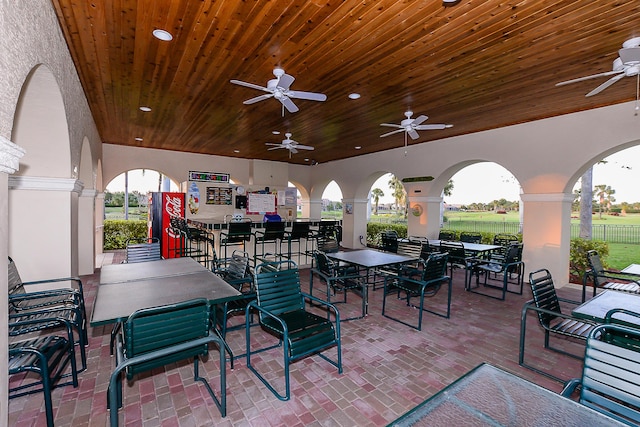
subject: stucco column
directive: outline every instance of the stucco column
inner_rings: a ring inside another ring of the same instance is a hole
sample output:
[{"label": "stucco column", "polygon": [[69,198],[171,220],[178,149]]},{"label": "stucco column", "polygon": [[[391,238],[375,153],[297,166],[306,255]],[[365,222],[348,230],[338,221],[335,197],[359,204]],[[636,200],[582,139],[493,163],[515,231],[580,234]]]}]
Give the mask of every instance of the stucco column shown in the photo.
[{"label": "stucco column", "polygon": [[[440,225],[441,209],[443,198],[441,197],[425,197],[423,204],[425,205],[426,227],[422,233],[417,235],[433,239],[437,239],[440,231]],[[411,235],[416,235],[411,229]]]},{"label": "stucco column", "polygon": [[94,249],[96,256],[103,253],[104,241],[104,236],[103,232],[104,228],[104,220],[105,216],[104,203],[105,194],[102,192],[96,194],[94,206],[94,222],[95,226],[94,235],[95,235],[94,240],[95,249]]},{"label": "stucco column", "polygon": [[[6,296],[8,291],[8,279],[7,264],[8,248],[9,235],[8,226],[8,175],[16,172],[19,167],[19,161],[25,154],[25,150],[0,135],[0,255],[0,287],[2,294]],[[0,388],[0,419],[8,420],[8,387],[6,386],[8,379],[8,355],[7,348],[8,326],[8,305],[0,304],[0,341],[4,350],[0,354],[0,380],[6,385]]]},{"label": "stucco column", "polygon": [[300,203],[302,203],[302,218],[320,219],[322,210],[322,200],[304,200]]},{"label": "stucco column", "polygon": [[78,274],[83,275],[93,274],[96,256],[95,255],[95,246],[94,242],[95,234],[95,227],[94,223],[95,219],[94,210],[95,199],[97,192],[93,189],[84,189],[79,196],[78,205]]},{"label": "stucco column", "polygon": [[[343,229],[342,242],[342,246],[349,248],[361,248],[366,245],[367,219],[368,203],[368,199],[343,199],[343,216],[342,225]],[[359,237],[362,236],[362,244]]]},{"label": "stucco column", "polygon": [[432,239],[437,238],[440,227],[440,208],[442,197],[436,197],[414,196],[407,196],[409,202],[408,223],[408,228],[407,235],[412,236],[427,237]]},{"label": "stucco column", "polygon": [[529,272],[544,268],[550,271],[557,287],[568,283],[569,275],[570,226],[571,206],[573,195],[564,193],[548,193],[546,194],[522,194],[521,199],[524,206],[523,225],[523,234],[524,250],[523,257],[526,267],[526,274],[525,281],[528,281]]},{"label": "stucco column", "polygon": [[[8,183],[9,189],[9,249],[20,271],[23,280],[27,281],[78,275],[78,199],[83,187],[82,182],[72,178],[59,178],[32,176],[11,176]],[[25,235],[31,236],[28,240]]]}]

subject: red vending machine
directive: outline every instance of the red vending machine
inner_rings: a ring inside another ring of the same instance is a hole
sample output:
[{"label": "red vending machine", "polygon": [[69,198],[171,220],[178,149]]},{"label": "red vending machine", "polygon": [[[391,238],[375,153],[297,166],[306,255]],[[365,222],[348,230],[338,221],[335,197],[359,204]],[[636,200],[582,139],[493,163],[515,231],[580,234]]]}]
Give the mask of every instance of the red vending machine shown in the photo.
[{"label": "red vending machine", "polygon": [[176,239],[180,239],[180,235],[175,235],[171,232],[170,223],[170,218],[174,216],[185,219],[185,193],[173,192],[152,192],[149,197],[149,237],[160,239],[161,253],[164,258],[171,258],[176,257],[176,251],[169,250],[176,247]]}]

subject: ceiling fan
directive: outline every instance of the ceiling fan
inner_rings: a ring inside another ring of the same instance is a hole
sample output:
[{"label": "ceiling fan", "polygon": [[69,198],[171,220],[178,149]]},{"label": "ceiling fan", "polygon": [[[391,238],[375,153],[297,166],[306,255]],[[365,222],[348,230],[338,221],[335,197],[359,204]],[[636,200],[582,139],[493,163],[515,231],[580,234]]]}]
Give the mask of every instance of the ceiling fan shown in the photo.
[{"label": "ceiling fan", "polygon": [[280,68],[274,68],[273,73],[276,78],[268,81],[266,87],[263,87],[258,85],[237,80],[230,80],[231,83],[263,91],[268,93],[244,101],[243,104],[248,105],[273,97],[281,102],[282,106],[282,111],[283,117],[285,107],[291,114],[300,110],[291,99],[300,99],[318,101],[325,101],[327,98],[325,94],[311,92],[297,91],[291,90],[290,87],[295,79],[293,76],[286,74],[284,70]]},{"label": "ceiling fan", "polygon": [[403,132],[405,133],[405,148],[407,144],[407,134],[414,140],[419,138],[418,130],[438,130],[452,127],[454,125],[448,124],[423,124],[428,118],[429,116],[421,115],[412,120],[413,111],[407,111],[403,114],[407,117],[398,124],[382,123],[381,126],[392,127],[399,128],[390,132],[380,135],[380,137],[384,137]]},{"label": "ceiling fan", "polygon": [[635,37],[624,42],[622,48],[618,52],[620,56],[613,61],[613,70],[605,72],[578,78],[557,83],[556,86],[560,86],[600,77],[613,76],[590,92],[586,94],[586,97],[596,95],[626,76],[639,76],[640,72],[640,37]]},{"label": "ceiling fan", "polygon": [[289,149],[289,157],[290,159],[292,154],[296,154],[300,150],[314,150],[314,147],[310,146],[302,145],[295,141],[291,139],[292,133],[285,133],[285,138],[282,142],[278,144],[274,143],[266,143],[267,146],[273,146],[267,150],[285,149]]}]

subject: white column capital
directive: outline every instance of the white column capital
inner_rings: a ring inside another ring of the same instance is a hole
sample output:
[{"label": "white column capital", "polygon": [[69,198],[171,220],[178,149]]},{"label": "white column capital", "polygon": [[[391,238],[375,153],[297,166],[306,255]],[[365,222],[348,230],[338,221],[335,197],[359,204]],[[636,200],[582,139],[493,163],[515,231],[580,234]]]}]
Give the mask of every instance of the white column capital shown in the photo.
[{"label": "white column capital", "polygon": [[61,191],[74,192],[80,194],[83,189],[84,185],[80,180],[69,178],[61,178],[29,176],[10,176],[8,184],[9,189],[16,190],[28,190],[51,191]]},{"label": "white column capital", "polygon": [[1,136],[0,137],[0,171],[9,174],[15,173],[19,168],[19,160],[23,157],[26,152],[23,148],[15,144],[9,140]]}]

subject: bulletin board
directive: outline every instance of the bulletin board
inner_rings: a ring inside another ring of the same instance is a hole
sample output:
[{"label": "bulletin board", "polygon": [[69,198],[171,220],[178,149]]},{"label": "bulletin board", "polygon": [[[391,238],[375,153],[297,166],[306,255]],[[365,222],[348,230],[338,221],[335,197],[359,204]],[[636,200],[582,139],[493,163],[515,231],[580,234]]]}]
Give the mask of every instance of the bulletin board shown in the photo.
[{"label": "bulletin board", "polygon": [[249,215],[256,214],[277,214],[276,203],[276,195],[271,193],[249,192],[248,195],[248,201],[246,213]]},{"label": "bulletin board", "polygon": [[223,187],[206,187],[206,204],[223,205],[232,205],[232,189]]}]

